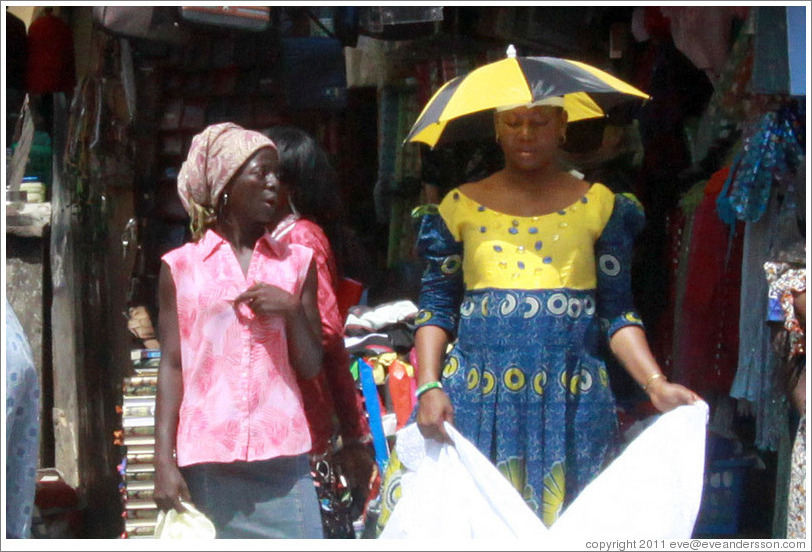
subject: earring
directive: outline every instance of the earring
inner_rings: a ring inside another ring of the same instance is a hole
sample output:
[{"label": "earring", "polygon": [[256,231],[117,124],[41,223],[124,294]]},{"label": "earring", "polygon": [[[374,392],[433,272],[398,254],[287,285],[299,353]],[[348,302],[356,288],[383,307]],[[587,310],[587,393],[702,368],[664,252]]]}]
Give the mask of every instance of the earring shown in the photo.
[{"label": "earring", "polygon": [[559,138],[559,145],[564,145],[564,144],[566,141],[566,135],[561,134]]},{"label": "earring", "polygon": [[223,194],[222,204],[224,208],[225,206],[226,208],[228,201],[228,194],[227,192]]}]

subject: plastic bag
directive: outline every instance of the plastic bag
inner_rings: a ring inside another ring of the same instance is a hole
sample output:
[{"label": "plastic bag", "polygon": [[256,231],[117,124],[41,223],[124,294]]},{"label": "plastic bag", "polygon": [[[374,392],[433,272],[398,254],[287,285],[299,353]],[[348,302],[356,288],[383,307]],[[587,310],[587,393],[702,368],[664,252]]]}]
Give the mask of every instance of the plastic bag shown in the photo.
[{"label": "plastic bag", "polygon": [[159,512],[153,538],[160,539],[214,539],[216,535],[214,524],[202,513],[189,503],[182,501],[182,505],[186,508],[186,512],[179,512],[174,509]]},{"label": "plastic bag", "polygon": [[526,504],[521,496],[487,458],[448,423],[446,429],[454,446],[423,438],[415,424],[411,424],[397,433],[397,455],[406,470],[401,477],[401,496],[379,538],[506,539],[542,539],[545,544],[577,540],[637,537],[682,539],[690,538],[699,508],[703,484],[705,435],[708,407],[705,402],[680,407],[660,416],[633,441],[614,462],[586,487],[549,530]]}]

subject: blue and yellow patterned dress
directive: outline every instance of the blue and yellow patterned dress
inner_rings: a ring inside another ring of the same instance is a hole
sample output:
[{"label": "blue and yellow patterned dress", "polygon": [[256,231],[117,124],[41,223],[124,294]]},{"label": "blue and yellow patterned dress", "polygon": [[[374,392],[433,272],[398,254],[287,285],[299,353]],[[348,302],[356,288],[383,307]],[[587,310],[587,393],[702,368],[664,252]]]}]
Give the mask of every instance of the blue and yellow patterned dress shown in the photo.
[{"label": "blue and yellow patterned dress", "polygon": [[417,243],[419,255],[426,261],[416,324],[441,326],[456,337],[442,370],[442,383],[455,409],[455,427],[497,465],[548,527],[553,523],[572,499],[601,471],[614,447],[617,430],[615,403],[601,355],[602,344],[617,330],[628,325],[643,326],[633,307],[630,272],[634,239],[646,221],[640,205],[632,196],[615,194],[602,184],[594,184],[581,199],[556,213],[525,218],[497,212],[475,202],[457,188],[446,194],[437,211],[423,216]]}]

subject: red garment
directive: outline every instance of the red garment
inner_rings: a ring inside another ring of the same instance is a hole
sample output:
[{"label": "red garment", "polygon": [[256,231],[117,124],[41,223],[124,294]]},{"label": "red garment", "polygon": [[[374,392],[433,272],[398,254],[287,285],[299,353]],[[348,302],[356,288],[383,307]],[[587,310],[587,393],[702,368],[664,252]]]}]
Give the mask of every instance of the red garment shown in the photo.
[{"label": "red garment", "polygon": [[57,92],[71,93],[75,85],[75,72],[74,49],[72,31],[67,23],[55,15],[47,13],[34,20],[28,29],[26,81],[28,92],[34,94]]},{"label": "red garment", "polygon": [[731,229],[720,220],[716,211],[716,199],[730,169],[725,168],[712,175],[705,188],[705,196],[695,212],[689,247],[685,292],[675,337],[677,346],[674,354],[673,380],[688,386],[700,394],[711,393],[729,393],[738,363],[741,273],[744,229],[740,222],[735,228],[735,234],[731,235]]},{"label": "red garment", "polygon": [[298,378],[304,401],[306,415],[310,428],[314,455],[326,452],[334,432],[333,421],[337,416],[343,440],[367,437],[371,431],[365,413],[361,395],[357,390],[349,368],[350,358],[344,346],[343,321],[340,315],[336,295],[338,277],[334,257],[327,237],[318,225],[306,219],[298,219],[290,230],[279,237],[278,241],[303,245],[313,250],[318,273],[318,301],[322,324],[324,356],[323,368],[318,377],[308,380]]}]

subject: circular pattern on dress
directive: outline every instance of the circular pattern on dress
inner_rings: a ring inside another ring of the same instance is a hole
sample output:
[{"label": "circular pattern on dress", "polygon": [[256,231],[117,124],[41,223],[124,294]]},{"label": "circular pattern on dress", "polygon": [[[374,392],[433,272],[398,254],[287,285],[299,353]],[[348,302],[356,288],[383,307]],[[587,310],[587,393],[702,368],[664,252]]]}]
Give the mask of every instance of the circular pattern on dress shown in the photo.
[{"label": "circular pattern on dress", "polygon": [[486,233],[487,230],[485,226],[481,226],[480,228],[480,232],[482,233]]},{"label": "circular pattern on dress", "polygon": [[540,396],[544,394],[544,389],[547,383],[547,376],[546,372],[541,372],[536,374],[533,378],[533,389],[536,394]]},{"label": "circular pattern on dress", "polygon": [[593,315],[595,313],[596,307],[594,299],[590,296],[586,296],[583,300],[584,313],[589,316]]},{"label": "circular pattern on dress", "polygon": [[637,323],[642,323],[642,319],[638,317],[635,313],[630,311],[630,312],[625,313],[624,318],[626,320],[630,322]]},{"label": "circular pattern on dress", "polygon": [[476,306],[474,301],[470,299],[467,299],[462,302],[460,309],[461,315],[465,317],[469,317],[473,312],[475,310]]},{"label": "circular pattern on dress", "polygon": [[461,255],[452,255],[445,258],[441,264],[440,269],[441,272],[446,275],[451,275],[457,273],[460,269],[462,264]]},{"label": "circular pattern on dress", "polygon": [[508,230],[509,233],[512,234],[516,234],[519,232],[517,228],[515,227],[510,227]]},{"label": "circular pattern on dress", "polygon": [[502,252],[503,249],[502,248],[500,245],[494,245],[493,247],[494,251],[498,252]]},{"label": "circular pattern on dress", "polygon": [[582,309],[582,302],[577,298],[573,297],[568,300],[567,314],[572,318],[577,318],[580,316]]},{"label": "circular pattern on dress", "polygon": [[615,276],[619,274],[621,269],[621,265],[617,258],[610,254],[605,254],[600,256],[599,261],[599,267],[601,271],[605,274],[609,276]]},{"label": "circular pattern on dress", "polygon": [[567,297],[562,293],[556,293],[549,297],[547,304],[547,308],[550,313],[556,315],[560,315],[566,312],[568,305]]},{"label": "circular pattern on dress", "polygon": [[446,362],[443,368],[442,374],[444,378],[448,378],[455,374],[459,369],[459,361],[455,356],[450,356]]},{"label": "circular pattern on dress", "polygon": [[590,391],[592,387],[594,382],[594,378],[590,372],[586,370],[582,370],[580,375],[579,388],[582,393],[586,393]]},{"label": "circular pattern on dress", "polygon": [[487,395],[493,392],[495,387],[496,379],[493,373],[488,370],[484,370],[481,377],[482,383],[482,391],[483,395]]},{"label": "circular pattern on dress", "polygon": [[468,371],[467,378],[467,387],[470,391],[474,389],[479,385],[480,377],[479,372],[476,368],[472,368]]},{"label": "circular pattern on dress", "polygon": [[571,394],[576,395],[578,394],[580,386],[581,376],[579,375],[575,375],[570,379],[569,386],[569,390]]},{"label": "circular pattern on dress", "polygon": [[517,298],[512,294],[508,293],[502,301],[499,308],[499,312],[504,316],[511,314],[516,308],[518,304]]},{"label": "circular pattern on dress", "polygon": [[601,384],[604,388],[609,388],[609,376],[607,371],[605,367],[601,366],[598,370],[598,374],[599,380]]},{"label": "circular pattern on dress", "polygon": [[526,297],[523,302],[528,305],[528,309],[524,312],[523,317],[526,319],[533,318],[539,311],[541,307],[540,301],[535,297]]},{"label": "circular pattern on dress", "polygon": [[433,316],[432,311],[426,310],[419,310],[415,318],[415,324],[422,324],[430,320]]},{"label": "circular pattern on dress", "polygon": [[483,298],[481,303],[480,308],[482,315],[487,317],[489,314],[489,306],[490,298],[487,294]]},{"label": "circular pattern on dress", "polygon": [[504,372],[503,377],[503,383],[508,390],[515,391],[519,391],[524,388],[526,379],[525,375],[519,367],[511,367]]}]

